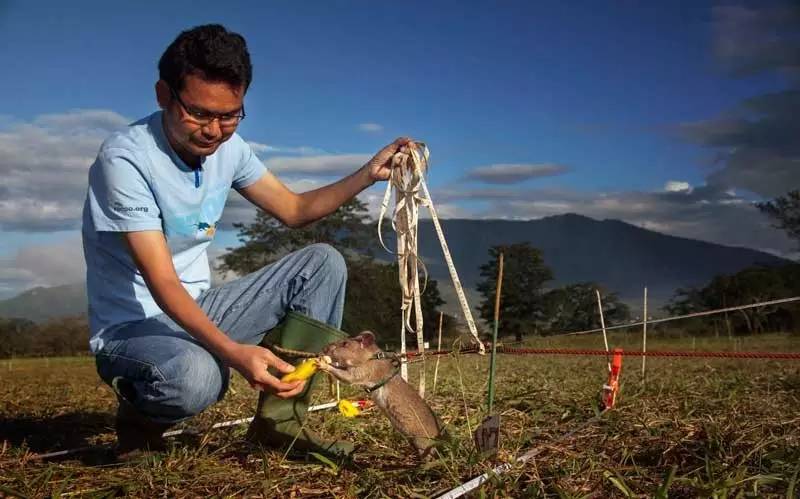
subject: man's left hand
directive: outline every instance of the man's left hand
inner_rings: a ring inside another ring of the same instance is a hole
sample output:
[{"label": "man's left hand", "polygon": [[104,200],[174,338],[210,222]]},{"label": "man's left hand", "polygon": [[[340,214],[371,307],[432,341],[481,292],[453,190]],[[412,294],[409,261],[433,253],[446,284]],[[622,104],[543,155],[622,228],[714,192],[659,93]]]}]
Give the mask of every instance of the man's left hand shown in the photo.
[{"label": "man's left hand", "polygon": [[370,178],[373,182],[387,180],[391,176],[392,158],[403,147],[412,144],[412,140],[407,137],[400,137],[390,144],[381,149],[364,167],[368,172]]}]

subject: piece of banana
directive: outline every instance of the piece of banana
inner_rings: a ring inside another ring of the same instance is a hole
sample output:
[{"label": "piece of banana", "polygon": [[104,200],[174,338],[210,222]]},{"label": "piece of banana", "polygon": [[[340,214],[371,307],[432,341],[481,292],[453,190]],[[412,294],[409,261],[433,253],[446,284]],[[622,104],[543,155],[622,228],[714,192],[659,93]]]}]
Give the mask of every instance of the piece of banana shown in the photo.
[{"label": "piece of banana", "polygon": [[281,379],[282,382],[289,382],[305,380],[311,377],[318,369],[318,359],[313,358],[311,359],[307,359],[298,365],[293,372],[284,375]]}]

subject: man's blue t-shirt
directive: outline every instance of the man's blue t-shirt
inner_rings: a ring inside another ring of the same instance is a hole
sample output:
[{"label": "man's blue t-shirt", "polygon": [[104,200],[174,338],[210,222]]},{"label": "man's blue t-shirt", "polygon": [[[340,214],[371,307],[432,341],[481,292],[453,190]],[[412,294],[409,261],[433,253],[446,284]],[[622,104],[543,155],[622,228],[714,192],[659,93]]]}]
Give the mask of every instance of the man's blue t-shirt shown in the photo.
[{"label": "man's blue t-shirt", "polygon": [[231,187],[239,189],[256,182],[267,170],[237,133],[220,146],[214,154],[203,158],[200,169],[192,169],[183,162],[170,146],[164,133],[161,112],[157,112],[110,137],[103,143],[89,173],[89,188],[84,206],[82,236],[87,269],[91,351],[96,352],[103,348],[104,337],[123,324],[144,319],[162,313],[131,257],[119,232],[158,230],[163,232],[170,248],[175,269],[185,289],[195,298],[210,286],[210,268],[206,249],[213,237]]}]

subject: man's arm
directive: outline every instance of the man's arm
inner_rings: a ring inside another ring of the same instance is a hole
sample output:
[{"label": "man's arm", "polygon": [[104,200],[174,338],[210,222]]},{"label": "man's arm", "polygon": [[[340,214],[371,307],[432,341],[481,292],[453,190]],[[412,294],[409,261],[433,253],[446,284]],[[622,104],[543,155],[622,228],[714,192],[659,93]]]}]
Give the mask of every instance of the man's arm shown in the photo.
[{"label": "man's arm", "polygon": [[129,250],[151,293],[162,310],[213,353],[244,376],[253,387],[270,391],[282,398],[291,398],[303,390],[305,382],[284,383],[267,372],[267,366],[273,366],[283,373],[290,372],[295,368],[277,357],[267,349],[253,345],[242,345],[229,338],[210,320],[202,309],[185,289],[175,271],[168,246],[162,232],[154,231],[127,232],[121,233]]},{"label": "man's arm", "polygon": [[238,190],[245,198],[289,227],[295,228],[304,226],[328,215],[376,181],[389,179],[392,156],[411,141],[407,138],[399,138],[380,150],[370,161],[350,175],[336,182],[314,190],[298,194],[289,189],[271,173],[267,171],[257,182]]}]

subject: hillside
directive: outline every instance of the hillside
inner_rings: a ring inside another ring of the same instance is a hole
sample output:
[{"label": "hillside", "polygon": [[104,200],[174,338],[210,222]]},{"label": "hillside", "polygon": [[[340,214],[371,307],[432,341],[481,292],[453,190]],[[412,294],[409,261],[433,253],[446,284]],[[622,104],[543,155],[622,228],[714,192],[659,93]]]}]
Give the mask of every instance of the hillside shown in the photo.
[{"label": "hillside", "polygon": [[0,301],[0,317],[7,317],[22,318],[40,322],[48,319],[69,316],[84,315],[87,311],[86,287],[84,283],[73,284],[51,287],[37,287],[26,291],[12,298]]},{"label": "hillside", "polygon": [[[527,242],[543,251],[545,263],[553,270],[555,278],[551,286],[586,281],[594,281],[619,294],[623,299],[638,303],[645,285],[654,302],[666,302],[678,287],[703,285],[716,275],[732,273],[754,264],[775,265],[787,262],[783,259],[751,249],[731,247],[690,239],[671,236],[640,228],[618,220],[599,221],[579,215],[569,214],[527,221],[449,219],[441,222],[462,283],[472,289],[481,278],[479,268],[487,261],[489,248],[494,245]],[[433,278],[448,284],[450,279],[432,221],[420,221],[420,252]]]}]

